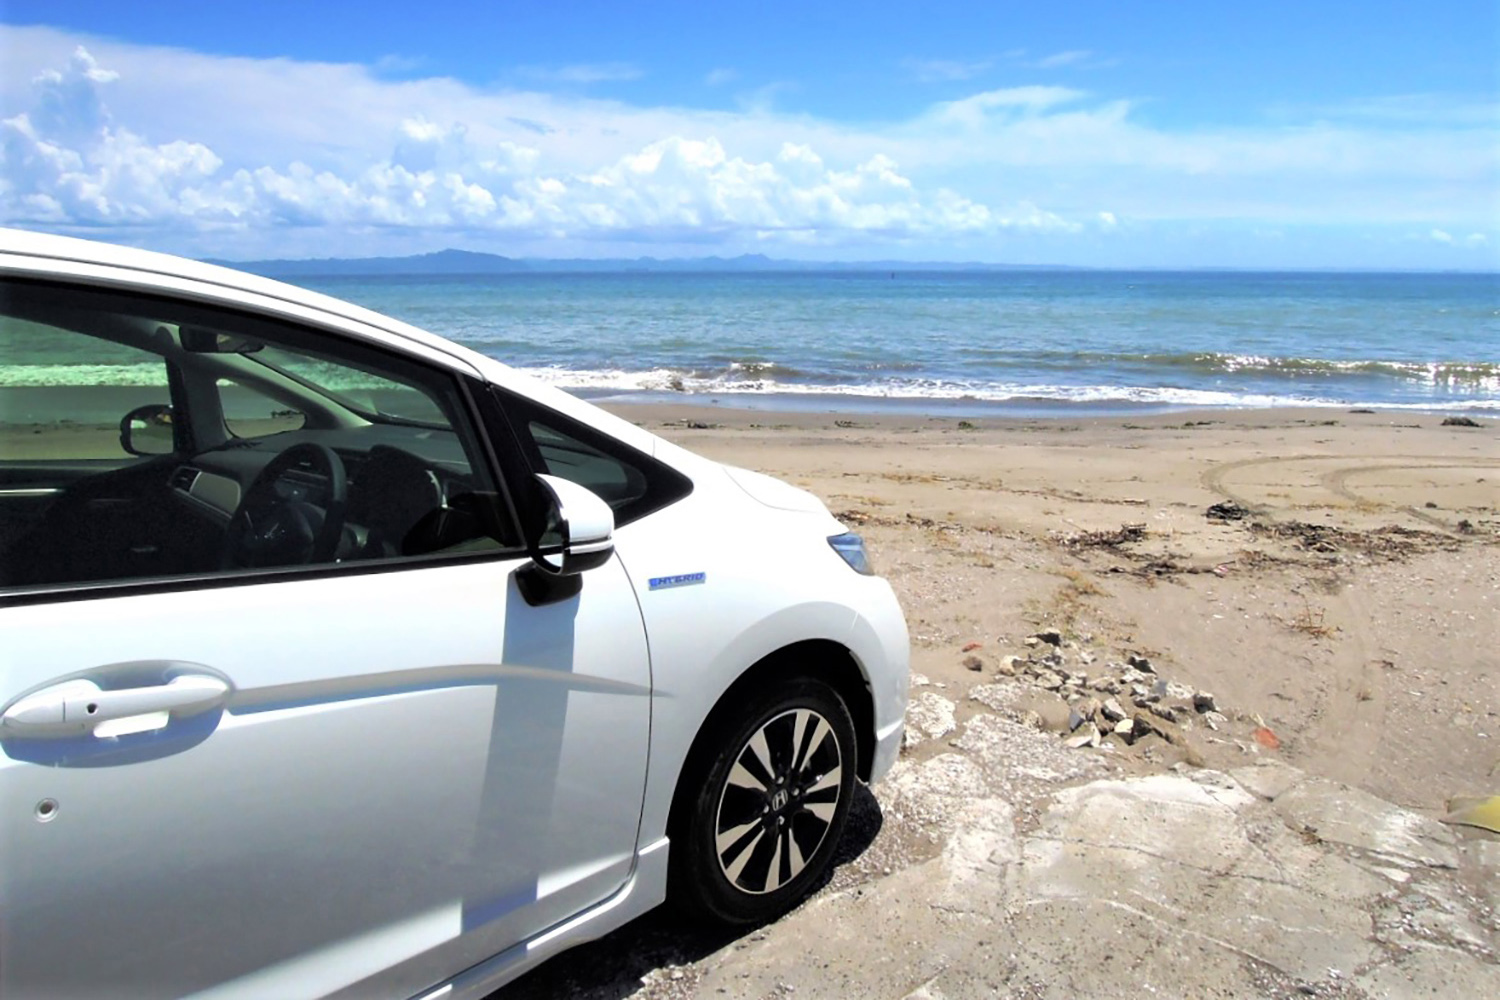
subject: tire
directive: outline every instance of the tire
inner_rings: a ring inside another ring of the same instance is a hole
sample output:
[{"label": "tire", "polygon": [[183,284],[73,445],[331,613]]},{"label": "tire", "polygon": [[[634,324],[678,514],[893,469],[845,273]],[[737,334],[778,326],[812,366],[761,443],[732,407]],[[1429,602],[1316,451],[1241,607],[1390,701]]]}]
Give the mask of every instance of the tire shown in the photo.
[{"label": "tire", "polygon": [[728,716],[717,711],[704,727],[706,735],[724,734],[710,746],[701,746],[683,778],[673,839],[669,888],[675,905],[690,915],[729,925],[765,923],[799,903],[826,873],[848,818],[857,762],[855,735],[850,715],[840,696],[821,680],[799,679],[754,693]]}]

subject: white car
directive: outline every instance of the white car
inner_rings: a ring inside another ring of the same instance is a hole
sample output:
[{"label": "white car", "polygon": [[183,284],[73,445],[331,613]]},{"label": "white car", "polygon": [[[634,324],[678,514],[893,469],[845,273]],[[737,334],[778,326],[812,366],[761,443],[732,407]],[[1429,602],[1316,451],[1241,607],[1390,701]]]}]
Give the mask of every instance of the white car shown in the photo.
[{"label": "white car", "polygon": [[447,340],[322,295],[198,262],[85,241],[0,229],[0,995],[27,996],[479,997],[559,950],[605,933],[671,897],[690,911],[728,924],[764,921],[791,907],[825,876],[858,779],[875,781],[891,766],[900,745],[908,675],[908,632],[889,585],[871,572],[862,545],[812,495],[765,476],[711,462]]}]

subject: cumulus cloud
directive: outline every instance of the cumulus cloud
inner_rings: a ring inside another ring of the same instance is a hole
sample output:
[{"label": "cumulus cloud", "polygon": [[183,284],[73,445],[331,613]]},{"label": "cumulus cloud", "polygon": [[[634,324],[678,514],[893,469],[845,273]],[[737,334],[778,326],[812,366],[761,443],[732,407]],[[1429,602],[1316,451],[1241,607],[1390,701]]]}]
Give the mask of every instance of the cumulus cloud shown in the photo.
[{"label": "cumulus cloud", "polygon": [[32,81],[32,104],[28,111],[0,121],[0,146],[4,159],[4,180],[0,182],[0,200],[6,218],[17,221],[113,223],[137,223],[164,217],[195,215],[209,207],[194,193],[194,186],[213,178],[223,163],[207,146],[179,139],[156,146],[114,123],[103,99],[103,91],[118,79],[118,75],[102,68],[81,45],[63,69],[44,72]]},{"label": "cumulus cloud", "polygon": [[135,224],[175,225],[193,219],[208,224],[307,226],[454,227],[554,238],[725,236],[837,239],[840,234],[878,234],[895,239],[1019,229],[1066,230],[1070,223],[1025,201],[1006,211],[992,208],[944,188],[921,192],[891,156],[879,153],[845,164],[829,163],[808,144],[784,143],[774,156],[756,157],[733,153],[717,136],[668,135],[586,170],[559,169],[536,146],[475,135],[466,123],[413,115],[396,123],[385,156],[352,173],[295,160],[286,164],[245,164],[231,168],[204,144],[178,140],[155,144],[114,123],[104,96],[118,79],[80,46],[65,70],[40,74],[33,82],[35,110],[3,120],[7,184],[0,192],[7,218],[31,223],[128,221]]},{"label": "cumulus cloud", "polygon": [[665,243],[712,242],[739,249],[767,241],[857,245],[881,254],[899,242],[926,256],[946,256],[961,244],[976,257],[1010,258],[1018,237],[1060,248],[1070,233],[1099,234],[1127,219],[1131,233],[1230,225],[1245,233],[1347,225],[1408,248],[1446,254],[1430,231],[1490,254],[1500,237],[1492,212],[1500,162],[1489,120],[1469,109],[1405,125],[1406,101],[1385,117],[1276,117],[1261,125],[1160,126],[1129,99],[1061,86],[1034,85],[980,90],[893,121],[846,123],[783,109],[800,93],[785,83],[740,95],[736,111],[650,106],[584,96],[576,87],[480,88],[441,76],[388,80],[373,66],[224,57],[89,38],[53,29],[0,26],[0,212],[10,223],[60,229],[129,224],[152,233],[131,239],[222,254],[231,238],[245,255],[296,246],[320,254],[432,246],[434,230],[474,236],[469,244],[515,252],[598,253],[602,241],[633,240],[643,253]]}]

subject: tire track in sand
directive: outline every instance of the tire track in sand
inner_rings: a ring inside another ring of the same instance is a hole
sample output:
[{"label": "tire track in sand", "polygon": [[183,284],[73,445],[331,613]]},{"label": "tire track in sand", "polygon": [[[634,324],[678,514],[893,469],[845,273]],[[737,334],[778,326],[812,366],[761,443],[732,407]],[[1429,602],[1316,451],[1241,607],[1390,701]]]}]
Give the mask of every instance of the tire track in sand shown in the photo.
[{"label": "tire track in sand", "polygon": [[[1353,491],[1346,483],[1354,475],[1371,472],[1458,468],[1491,468],[1500,470],[1500,462],[1494,459],[1453,457],[1436,460],[1430,455],[1371,456],[1377,464],[1365,464],[1342,466],[1318,476],[1318,484],[1340,498],[1358,504],[1379,504]],[[1200,483],[1208,490],[1258,514],[1269,514],[1277,509],[1276,505],[1256,501],[1228,486],[1225,481],[1230,474],[1249,468],[1300,462],[1340,462],[1339,456],[1302,454],[1298,455],[1264,457],[1217,464],[1205,470],[1200,476]],[[1395,509],[1449,532],[1457,531],[1456,527],[1442,519],[1412,507],[1403,505]]]}]

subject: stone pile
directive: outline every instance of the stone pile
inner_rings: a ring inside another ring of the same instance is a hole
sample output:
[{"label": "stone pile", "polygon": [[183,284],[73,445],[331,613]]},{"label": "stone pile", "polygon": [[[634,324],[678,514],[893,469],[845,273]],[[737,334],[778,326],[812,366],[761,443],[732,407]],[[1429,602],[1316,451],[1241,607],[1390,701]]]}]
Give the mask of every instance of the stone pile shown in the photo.
[{"label": "stone pile", "polygon": [[1062,736],[1071,748],[1098,747],[1112,737],[1127,745],[1151,734],[1178,745],[1184,744],[1183,734],[1199,725],[1215,730],[1229,721],[1218,709],[1214,696],[1159,676],[1152,662],[1144,655],[1130,652],[1123,661],[1108,660],[1101,663],[1097,652],[1065,639],[1058,630],[1043,630],[1025,638],[1026,654],[1003,657],[998,672],[1055,693],[1068,705],[1068,717]]}]

